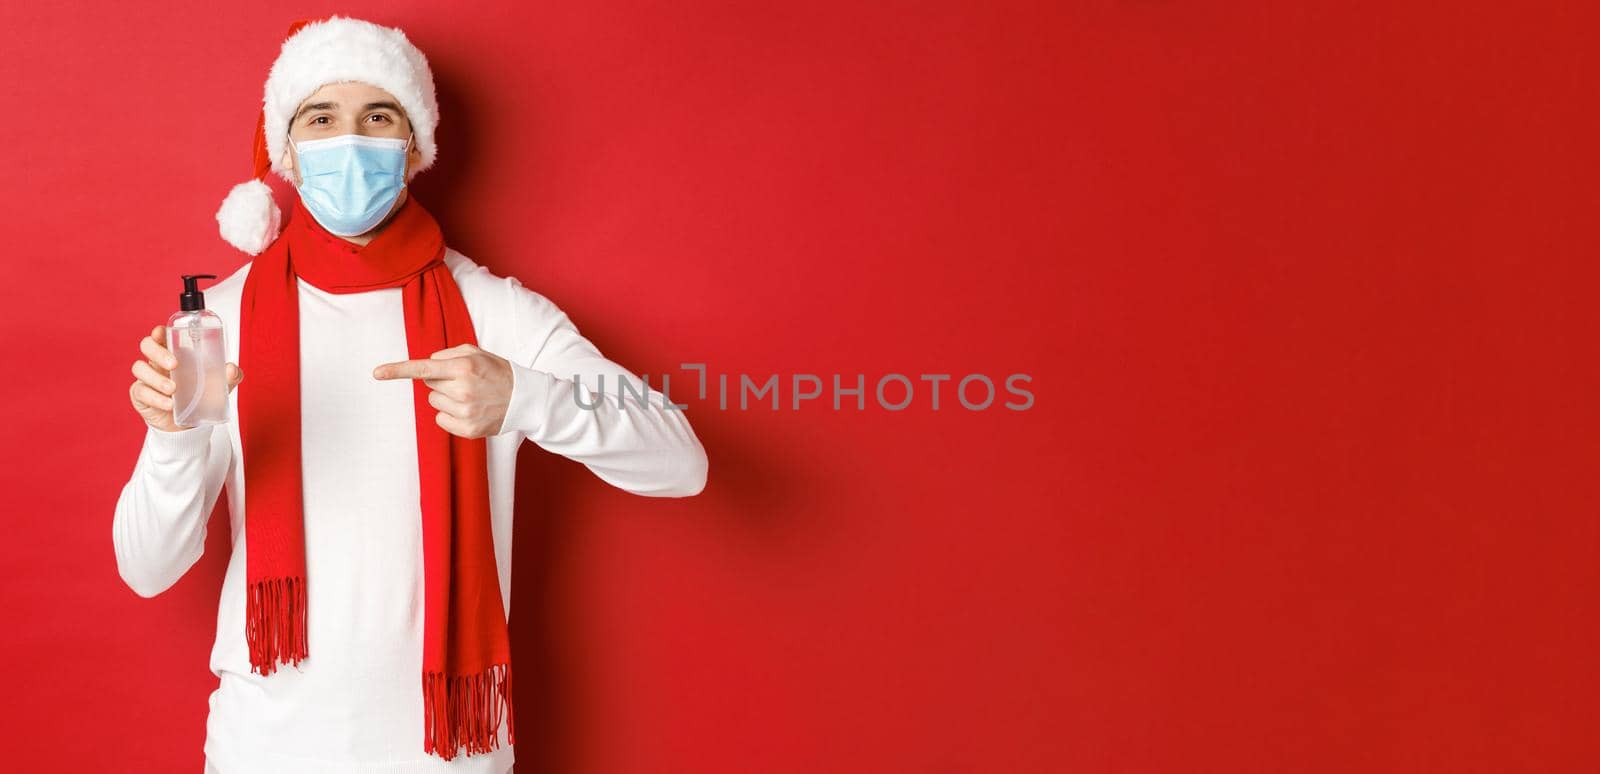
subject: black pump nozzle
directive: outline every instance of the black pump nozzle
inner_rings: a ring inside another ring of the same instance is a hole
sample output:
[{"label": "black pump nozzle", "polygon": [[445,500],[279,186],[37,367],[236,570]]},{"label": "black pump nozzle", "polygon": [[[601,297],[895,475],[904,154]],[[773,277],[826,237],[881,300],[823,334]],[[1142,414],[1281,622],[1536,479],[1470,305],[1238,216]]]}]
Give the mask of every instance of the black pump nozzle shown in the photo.
[{"label": "black pump nozzle", "polygon": [[197,280],[201,278],[210,278],[215,279],[217,275],[207,274],[199,274],[197,275],[181,275],[185,286],[184,292],[180,296],[180,310],[185,312],[200,310],[205,308],[203,293],[197,287]]}]

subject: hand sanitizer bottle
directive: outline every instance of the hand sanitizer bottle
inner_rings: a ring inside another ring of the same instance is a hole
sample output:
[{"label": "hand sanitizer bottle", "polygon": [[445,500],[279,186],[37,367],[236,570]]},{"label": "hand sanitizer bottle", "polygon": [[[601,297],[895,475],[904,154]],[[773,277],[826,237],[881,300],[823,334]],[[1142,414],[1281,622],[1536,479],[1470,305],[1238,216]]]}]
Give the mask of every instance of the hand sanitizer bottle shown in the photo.
[{"label": "hand sanitizer bottle", "polygon": [[173,418],[177,425],[187,427],[228,422],[228,391],[226,381],[226,354],[223,322],[219,316],[205,308],[203,293],[197,289],[196,283],[199,278],[217,278],[211,274],[183,275],[184,291],[180,296],[180,311],[173,314],[166,323],[168,348],[176,358],[177,366],[170,372],[176,387],[173,396]]}]

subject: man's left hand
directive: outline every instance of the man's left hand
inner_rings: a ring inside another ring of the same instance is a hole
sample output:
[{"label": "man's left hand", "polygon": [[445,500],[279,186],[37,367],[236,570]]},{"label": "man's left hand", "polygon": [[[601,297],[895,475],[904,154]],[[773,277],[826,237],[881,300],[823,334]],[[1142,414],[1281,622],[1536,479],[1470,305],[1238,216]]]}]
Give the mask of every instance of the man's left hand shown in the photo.
[{"label": "man's left hand", "polygon": [[487,437],[496,433],[503,424],[513,388],[513,376],[509,361],[471,344],[463,344],[433,353],[430,358],[392,362],[377,366],[372,373],[376,379],[422,379],[431,390],[427,400],[438,412],[434,420],[451,434],[465,438]]}]

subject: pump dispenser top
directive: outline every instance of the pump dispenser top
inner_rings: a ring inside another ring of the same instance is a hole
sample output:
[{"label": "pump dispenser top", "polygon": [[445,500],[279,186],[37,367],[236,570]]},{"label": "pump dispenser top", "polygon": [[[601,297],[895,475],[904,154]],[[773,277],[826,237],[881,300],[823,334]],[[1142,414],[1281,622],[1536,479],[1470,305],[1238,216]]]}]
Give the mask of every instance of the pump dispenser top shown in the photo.
[{"label": "pump dispenser top", "polygon": [[215,279],[217,275],[209,274],[200,274],[196,275],[181,275],[185,286],[184,292],[180,294],[180,305],[181,311],[193,311],[205,309],[204,296],[197,286],[197,280],[203,278]]}]

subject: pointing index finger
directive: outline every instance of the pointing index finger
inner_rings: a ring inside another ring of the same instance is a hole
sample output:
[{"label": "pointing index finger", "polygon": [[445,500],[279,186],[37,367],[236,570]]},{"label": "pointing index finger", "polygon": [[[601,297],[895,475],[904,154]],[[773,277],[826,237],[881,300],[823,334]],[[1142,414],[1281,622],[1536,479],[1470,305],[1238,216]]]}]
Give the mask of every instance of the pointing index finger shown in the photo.
[{"label": "pointing index finger", "polygon": [[429,379],[448,379],[452,377],[444,363],[438,360],[424,359],[415,359],[383,364],[375,368],[373,374],[376,379],[416,378]]}]

